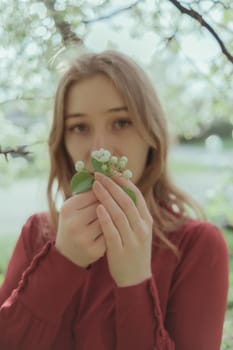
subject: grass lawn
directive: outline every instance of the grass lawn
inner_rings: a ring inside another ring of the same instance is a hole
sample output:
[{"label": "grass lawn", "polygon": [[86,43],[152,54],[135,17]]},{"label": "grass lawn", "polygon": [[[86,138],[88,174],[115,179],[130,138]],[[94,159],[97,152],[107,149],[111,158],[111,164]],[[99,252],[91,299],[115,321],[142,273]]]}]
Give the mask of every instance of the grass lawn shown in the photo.
[{"label": "grass lawn", "polygon": [[[233,148],[233,137],[232,138],[228,138],[222,139],[221,138],[222,144],[223,149],[228,150],[232,150]],[[190,141],[186,142],[187,145],[191,145],[199,147],[205,147],[206,145],[204,140],[199,140],[197,141]]]},{"label": "grass lawn", "polygon": [[4,272],[5,272],[7,265],[9,259],[11,255],[15,244],[17,239],[17,236],[12,234],[7,235],[1,234],[0,237],[0,252],[1,250],[0,259],[0,284],[2,281]]},{"label": "grass lawn", "polygon": [[193,173],[208,172],[209,170],[209,166],[204,164],[191,163],[188,165],[181,161],[179,162],[175,160],[176,161],[170,161],[170,168],[174,173],[183,174],[184,172],[188,174],[189,173]]},{"label": "grass lawn", "polygon": [[232,334],[233,326],[233,309],[231,308],[232,309],[228,309],[225,318],[224,327],[222,343],[221,350],[232,350],[233,348],[233,332]]}]

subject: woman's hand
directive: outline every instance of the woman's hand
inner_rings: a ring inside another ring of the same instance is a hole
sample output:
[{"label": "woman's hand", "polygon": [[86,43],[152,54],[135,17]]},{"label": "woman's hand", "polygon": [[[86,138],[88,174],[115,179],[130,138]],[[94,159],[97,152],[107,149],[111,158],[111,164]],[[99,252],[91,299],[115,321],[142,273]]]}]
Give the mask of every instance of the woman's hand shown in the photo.
[{"label": "woman's hand", "polygon": [[78,266],[85,268],[92,263],[97,260],[105,254],[106,248],[105,240],[102,231],[96,212],[97,207],[99,203],[93,191],[89,191],[74,196],[65,201],[61,209],[59,216],[58,229],[55,246],[58,251]]},{"label": "woman's hand", "polygon": [[[93,191],[101,204],[97,208],[97,214],[105,239],[107,248],[106,253],[110,272],[117,285],[120,287],[128,286],[137,284],[151,277],[151,259],[152,229],[153,221],[144,199],[140,191],[131,181],[115,176],[113,180],[99,173],[95,173],[95,181],[93,185]],[[120,186],[127,187],[135,192],[137,199],[137,208],[130,197],[124,192]]]}]

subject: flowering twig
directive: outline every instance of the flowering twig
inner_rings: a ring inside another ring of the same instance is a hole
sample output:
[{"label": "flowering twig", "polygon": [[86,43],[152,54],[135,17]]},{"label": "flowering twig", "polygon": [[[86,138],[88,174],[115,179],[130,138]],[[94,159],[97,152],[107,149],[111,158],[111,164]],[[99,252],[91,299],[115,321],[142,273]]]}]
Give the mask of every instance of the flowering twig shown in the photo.
[{"label": "flowering twig", "polygon": [[77,35],[71,28],[71,26],[69,22],[63,18],[62,14],[58,11],[56,9],[56,0],[43,0],[43,2],[47,8],[49,15],[53,18],[57,31],[61,34],[63,43],[65,47],[67,47],[71,44],[74,44],[83,45],[83,42],[82,38]]},{"label": "flowering twig", "polygon": [[86,20],[82,20],[81,23],[88,24],[97,22],[110,19],[111,18],[117,15],[132,9],[133,8],[141,2],[143,0],[138,0],[133,3],[125,7],[121,8],[118,9],[110,13],[109,14],[94,18],[95,19]]},{"label": "flowering twig", "polygon": [[[94,171],[103,173],[105,175],[110,177],[115,175],[122,176],[127,179],[132,178],[132,172],[128,169],[124,169],[128,161],[127,157],[123,156],[119,159],[118,157],[112,155],[108,150],[100,149],[100,150],[92,152],[91,159]],[[73,194],[81,193],[91,189],[94,182],[94,173],[89,171],[85,167],[85,165],[83,161],[80,160],[76,162],[75,167],[77,173],[72,177],[70,185]],[[129,195],[136,205],[136,197],[135,193],[131,190],[127,188],[123,187],[122,189]]]},{"label": "flowering twig", "polygon": [[188,8],[182,5],[179,1],[175,0],[167,0],[170,2],[179,9],[180,12],[187,15],[191,17],[200,23],[200,25],[207,29],[215,39],[218,43],[221,49],[223,54],[227,57],[230,62],[233,63],[233,57],[229,51],[227,49],[222,40],[217,33],[213,28],[203,17],[200,13],[191,8]]}]

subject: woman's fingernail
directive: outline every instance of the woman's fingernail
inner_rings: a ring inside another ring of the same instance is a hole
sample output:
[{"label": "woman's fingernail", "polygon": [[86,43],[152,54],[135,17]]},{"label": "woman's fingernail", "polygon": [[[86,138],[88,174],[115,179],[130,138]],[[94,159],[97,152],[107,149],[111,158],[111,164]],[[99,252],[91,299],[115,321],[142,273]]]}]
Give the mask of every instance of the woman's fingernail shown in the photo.
[{"label": "woman's fingernail", "polygon": [[98,191],[102,191],[103,189],[103,187],[99,181],[95,181],[94,184],[94,188]]},{"label": "woman's fingernail", "polygon": [[95,180],[99,180],[100,178],[99,174],[95,172],[94,175]]},{"label": "woman's fingernail", "polygon": [[97,172],[95,172],[95,176],[94,174],[96,180],[102,181],[103,182],[104,181],[106,177],[102,174]]}]

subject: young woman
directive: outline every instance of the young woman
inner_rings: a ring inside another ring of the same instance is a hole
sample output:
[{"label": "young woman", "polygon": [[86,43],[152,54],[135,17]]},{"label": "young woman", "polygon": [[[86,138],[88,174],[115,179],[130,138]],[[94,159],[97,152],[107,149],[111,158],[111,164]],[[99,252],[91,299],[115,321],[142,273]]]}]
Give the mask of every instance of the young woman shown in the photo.
[{"label": "young woman", "polygon": [[[168,174],[167,165],[168,139],[166,123],[159,101],[146,75],[130,58],[113,51],[107,51],[99,54],[87,54],[77,58],[64,73],[59,83],[55,99],[54,116],[49,139],[49,147],[51,164],[48,185],[49,212],[33,214],[24,225],[9,263],[4,282],[0,291],[0,348],[6,350],[73,350],[219,350],[227,301],[228,283],[228,250],[223,236],[217,227],[205,221],[194,202],[174,185]],[[91,172],[91,152],[101,148],[107,149],[115,156],[126,156],[129,161],[127,166],[134,174],[130,181],[118,176],[110,178],[95,172],[95,181],[91,190],[77,195],[71,195],[70,181],[75,172],[75,162],[83,160]],[[65,202],[58,212],[56,204],[56,196],[52,195],[55,183]],[[136,193],[137,205],[130,198],[120,187],[128,187]],[[190,215],[190,208],[196,216]]]}]

